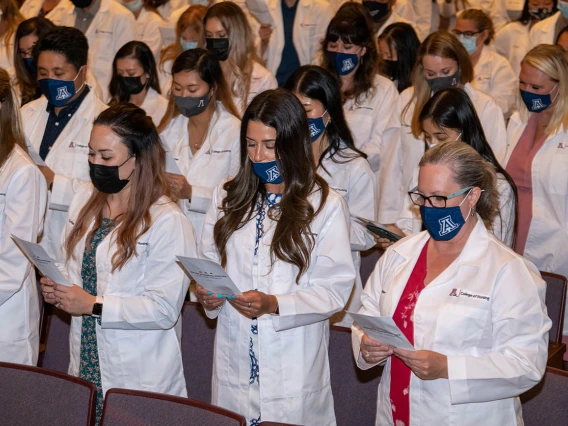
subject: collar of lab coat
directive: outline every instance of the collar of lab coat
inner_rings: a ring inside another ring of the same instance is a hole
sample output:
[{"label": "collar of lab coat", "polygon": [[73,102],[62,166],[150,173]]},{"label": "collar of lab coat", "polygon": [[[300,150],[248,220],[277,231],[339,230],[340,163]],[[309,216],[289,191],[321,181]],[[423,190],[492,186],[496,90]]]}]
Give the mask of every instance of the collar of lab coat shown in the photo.
[{"label": "collar of lab coat", "polygon": [[[456,273],[460,266],[480,267],[487,251],[489,243],[491,237],[479,215],[477,215],[478,222],[472,231],[462,251],[454,264],[458,267],[453,269]],[[392,250],[405,260],[401,264],[415,263],[427,241],[431,238],[426,230],[416,235],[405,239],[398,244],[392,246]],[[453,275],[443,280],[437,280],[446,274],[443,271],[429,286],[441,284],[448,281]]]}]

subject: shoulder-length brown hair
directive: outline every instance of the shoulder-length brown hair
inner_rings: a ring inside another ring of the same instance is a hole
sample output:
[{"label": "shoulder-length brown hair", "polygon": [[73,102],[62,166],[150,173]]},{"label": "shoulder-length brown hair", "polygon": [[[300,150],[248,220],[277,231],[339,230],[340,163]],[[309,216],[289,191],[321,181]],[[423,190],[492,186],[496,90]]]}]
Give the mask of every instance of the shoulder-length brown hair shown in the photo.
[{"label": "shoulder-length brown hair", "polygon": [[[310,258],[314,245],[314,239],[311,233],[311,223],[324,206],[329,192],[328,184],[317,173],[314,164],[306,115],[300,102],[291,92],[283,89],[267,90],[255,97],[245,112],[241,125],[240,166],[238,174],[224,185],[226,196],[222,202],[221,210],[223,215],[214,226],[214,240],[221,257],[221,262],[224,267],[227,262],[226,246],[233,233],[242,227],[253,218],[258,200],[266,200],[266,189],[255,174],[247,149],[247,129],[249,121],[257,121],[276,130],[275,155],[279,163],[278,167],[285,183],[284,193],[278,207],[269,209],[268,216],[277,222],[270,250],[272,263],[277,259],[295,266],[299,269],[296,279],[297,284],[310,265]],[[316,209],[307,198],[314,192],[320,192],[320,202]]]},{"label": "shoulder-length brown hair", "polygon": [[[218,61],[214,56],[203,49],[195,48],[184,52],[177,57],[172,67],[172,76],[182,72],[196,71],[202,80],[207,83],[210,89],[213,89],[215,94],[211,98],[210,102],[220,101],[227,110],[236,117],[239,118],[240,116],[234,104],[227,84]],[[175,98],[172,88],[170,95],[167,110],[158,127],[158,131],[162,132],[172,120],[181,114],[181,113],[175,102]]]},{"label": "shoulder-length brown hair", "polygon": [[431,34],[424,40],[419,49],[416,61],[412,74],[412,83],[414,90],[413,95],[409,102],[404,108],[401,117],[405,117],[410,106],[414,103],[414,110],[411,123],[411,129],[414,136],[418,138],[422,132],[419,117],[422,109],[431,96],[431,90],[424,75],[423,58],[428,55],[440,57],[453,60],[457,63],[460,79],[460,84],[463,85],[473,80],[473,66],[469,55],[460,41],[451,33],[444,31],[439,31]]},{"label": "shoulder-length brown hair", "polygon": [[20,12],[17,3],[13,0],[0,0],[0,9],[3,12],[2,17],[2,21],[7,22],[7,30],[3,37],[5,44],[6,53],[9,58],[13,54],[10,50],[10,42],[12,37],[15,33],[19,24],[24,20],[23,16]]},{"label": "shoulder-length brown hair", "polygon": [[[164,195],[171,197],[169,187],[165,173],[165,152],[151,118],[141,109],[129,103],[116,103],[101,113],[94,122],[94,126],[105,126],[120,138],[129,151],[129,156],[135,156],[135,166],[130,181],[130,194],[126,211],[116,219],[117,225],[113,233],[118,248],[112,258],[112,271],[122,268],[132,257],[137,255],[136,244],[140,236],[147,232],[152,223],[150,208]],[[73,251],[83,236],[87,233],[86,246],[89,250],[91,238],[103,222],[103,210],[107,204],[108,195],[93,188],[91,196],[80,212],[65,244],[67,259],[74,258]]]},{"label": "shoulder-length brown hair", "polygon": [[11,86],[10,78],[8,74],[4,69],[0,68],[0,102],[3,106],[0,110],[0,166],[1,168],[12,152],[15,146],[17,145],[27,152],[24,134],[21,125],[19,110]]}]

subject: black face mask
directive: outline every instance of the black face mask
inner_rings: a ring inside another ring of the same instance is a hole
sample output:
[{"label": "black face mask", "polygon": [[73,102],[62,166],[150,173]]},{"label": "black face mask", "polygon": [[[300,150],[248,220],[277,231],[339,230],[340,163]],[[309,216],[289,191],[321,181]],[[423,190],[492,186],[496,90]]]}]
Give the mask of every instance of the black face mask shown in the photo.
[{"label": "black face mask", "polygon": [[379,3],[375,1],[363,1],[363,5],[369,12],[373,21],[378,22],[387,16],[390,11],[387,3]]},{"label": "black face mask", "polygon": [[133,157],[129,157],[125,162],[118,166],[109,166],[94,164],[89,161],[90,178],[95,188],[102,193],[113,194],[120,192],[128,184],[130,176],[126,179],[122,180],[119,177],[119,168]]},{"label": "black face mask", "polygon": [[528,10],[530,16],[538,20],[543,20],[551,16],[555,13],[555,10],[552,10],[552,8],[533,8]]},{"label": "black face mask", "polygon": [[437,77],[432,79],[425,79],[430,88],[433,93],[435,93],[441,90],[449,88],[456,87],[460,84],[460,72],[459,69],[456,73],[450,76],[441,77]]},{"label": "black face mask", "polygon": [[144,89],[146,85],[141,83],[141,76],[131,77],[118,76],[119,85],[122,90],[129,95],[135,95],[140,93]]},{"label": "black face mask", "polygon": [[206,38],[206,47],[209,52],[216,57],[220,61],[224,61],[228,59],[229,53],[229,38]]},{"label": "black face mask", "polygon": [[92,3],[93,0],[71,0],[71,1],[76,7],[81,9],[89,7]]}]

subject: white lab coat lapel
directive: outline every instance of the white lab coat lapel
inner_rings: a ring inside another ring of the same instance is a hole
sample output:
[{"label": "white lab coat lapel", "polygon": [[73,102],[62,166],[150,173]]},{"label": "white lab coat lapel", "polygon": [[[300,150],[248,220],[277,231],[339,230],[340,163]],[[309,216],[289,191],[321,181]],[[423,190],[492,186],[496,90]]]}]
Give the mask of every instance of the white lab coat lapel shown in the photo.
[{"label": "white lab coat lapel", "polygon": [[[265,66],[275,75],[280,62],[284,45],[284,30],[283,25],[277,25],[270,40],[268,48],[273,54],[268,55],[268,60]],[[275,22],[283,22],[281,6],[281,0],[268,0],[268,4],[272,17]]]}]

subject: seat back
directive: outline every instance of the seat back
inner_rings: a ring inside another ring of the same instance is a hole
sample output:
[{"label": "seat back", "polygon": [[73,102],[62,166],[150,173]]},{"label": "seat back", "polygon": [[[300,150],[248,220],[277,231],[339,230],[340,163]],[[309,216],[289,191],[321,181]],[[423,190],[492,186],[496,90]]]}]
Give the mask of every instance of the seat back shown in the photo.
[{"label": "seat back", "polygon": [[364,288],[368,279],[374,270],[377,263],[382,253],[379,249],[373,248],[367,251],[361,253],[361,262],[360,271],[361,281]]},{"label": "seat back", "polygon": [[259,423],[259,426],[300,426],[298,425],[290,424],[286,423],[272,422],[268,421],[264,422],[264,421]]},{"label": "seat back", "polygon": [[566,425],[568,421],[568,371],[565,371],[547,367],[543,380],[535,387],[521,395],[523,417],[525,426],[547,426]]},{"label": "seat back", "polygon": [[174,425],[197,426],[246,426],[246,421],[244,417],[236,413],[200,401],[163,394],[122,389],[110,389],[105,396],[101,426],[169,426]]},{"label": "seat back", "polygon": [[375,367],[368,370],[361,370],[356,366],[352,351],[351,334],[350,329],[332,326],[330,332],[329,356],[332,387],[337,425],[341,426],[358,425],[373,425],[375,421],[378,386],[382,371],[382,367]]},{"label": "seat back", "polygon": [[95,419],[96,386],[88,381],[57,372],[49,371],[36,367],[0,362],[0,424],[10,426],[62,425],[93,426]]},{"label": "seat back", "polygon": [[548,315],[552,321],[552,327],[549,333],[549,341],[552,343],[560,343],[562,340],[563,327],[566,302],[567,284],[567,279],[563,276],[545,272],[541,272],[542,279],[547,283],[546,298],[545,302],[547,307]]},{"label": "seat back", "polygon": [[209,403],[211,400],[211,396],[213,361],[213,354],[216,320],[212,320],[207,318],[202,307],[199,303],[191,302],[185,302],[182,312],[182,337],[181,344],[183,364],[188,393],[188,397],[197,400]]},{"label": "seat back", "polygon": [[45,350],[39,359],[38,364],[42,368],[66,373],[68,370],[70,359],[69,337],[70,333],[71,317],[68,313],[58,309],[51,305],[46,305],[45,326]]}]

